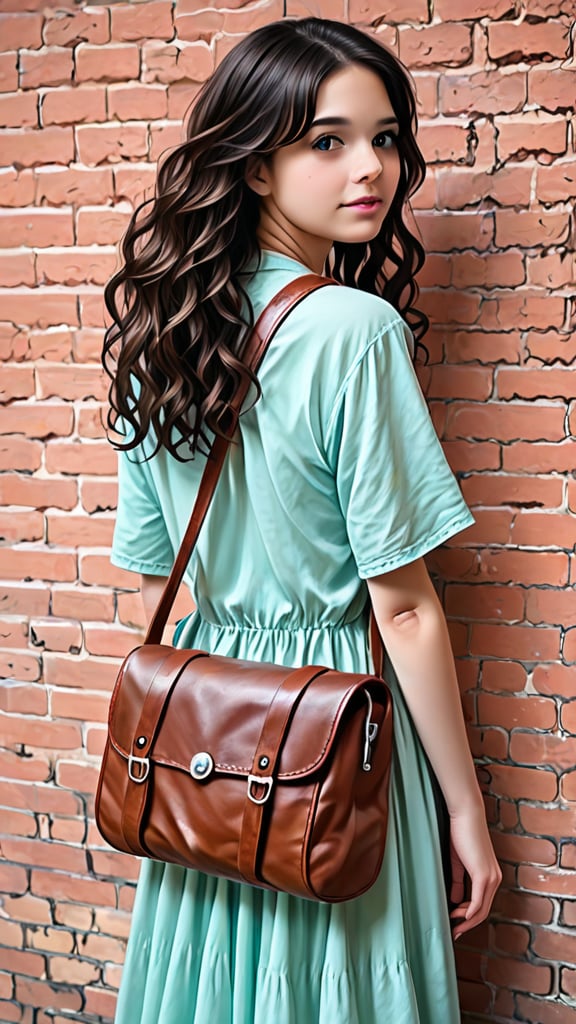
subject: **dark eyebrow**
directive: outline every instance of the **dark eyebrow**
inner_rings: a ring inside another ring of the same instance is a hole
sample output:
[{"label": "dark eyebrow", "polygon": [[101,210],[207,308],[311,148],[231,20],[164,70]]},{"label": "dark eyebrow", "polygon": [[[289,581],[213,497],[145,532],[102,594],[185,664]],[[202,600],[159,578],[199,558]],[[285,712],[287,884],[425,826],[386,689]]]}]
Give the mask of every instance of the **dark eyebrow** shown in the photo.
[{"label": "dark eyebrow", "polygon": [[[325,117],[316,119],[312,123],[311,128],[328,125],[345,126],[349,126],[350,122],[348,119],[339,117]],[[379,119],[376,123],[379,126],[387,126],[398,125],[398,121],[395,117]]]}]

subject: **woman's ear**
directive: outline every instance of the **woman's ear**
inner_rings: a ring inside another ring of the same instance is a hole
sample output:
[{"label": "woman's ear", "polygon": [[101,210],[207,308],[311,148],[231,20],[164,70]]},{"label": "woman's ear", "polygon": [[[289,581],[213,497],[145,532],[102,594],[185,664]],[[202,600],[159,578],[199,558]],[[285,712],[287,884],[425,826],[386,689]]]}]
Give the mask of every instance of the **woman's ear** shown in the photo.
[{"label": "woman's ear", "polygon": [[269,180],[268,166],[262,157],[250,157],[247,162],[245,174],[245,179],[246,183],[250,189],[260,196],[265,196],[269,194],[271,190]]}]

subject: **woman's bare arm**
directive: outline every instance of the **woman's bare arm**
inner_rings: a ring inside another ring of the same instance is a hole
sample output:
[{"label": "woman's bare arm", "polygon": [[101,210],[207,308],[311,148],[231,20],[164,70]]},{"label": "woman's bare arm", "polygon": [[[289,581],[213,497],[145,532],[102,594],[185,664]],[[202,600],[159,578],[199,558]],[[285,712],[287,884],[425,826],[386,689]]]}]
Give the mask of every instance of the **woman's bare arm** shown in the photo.
[{"label": "woman's bare arm", "polygon": [[163,576],[145,575],[141,575],[141,592],[145,613],[147,623],[149,623],[158,603],[164,587],[167,577]]},{"label": "woman's bare arm", "polygon": [[[421,559],[404,567],[367,581],[377,623],[417,730],[443,792],[450,816],[455,875],[452,897],[459,906],[454,913],[454,917],[466,917],[454,928],[456,937],[486,918],[501,877],[488,832],[483,803],[467,738],[455,668],[445,617],[424,563]],[[468,873],[473,884],[470,902],[463,902],[463,875],[460,866]]]}]

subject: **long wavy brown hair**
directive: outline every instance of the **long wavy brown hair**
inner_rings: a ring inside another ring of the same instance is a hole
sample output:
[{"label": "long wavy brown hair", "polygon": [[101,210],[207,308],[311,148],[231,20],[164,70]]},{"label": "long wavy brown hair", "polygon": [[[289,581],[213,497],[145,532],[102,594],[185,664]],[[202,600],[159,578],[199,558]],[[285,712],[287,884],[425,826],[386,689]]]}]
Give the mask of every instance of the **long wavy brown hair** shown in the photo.
[{"label": "long wavy brown hair", "polygon": [[318,90],[327,76],[353,63],[374,71],[385,85],[399,123],[400,179],[394,199],[377,238],[365,244],[334,243],[324,270],[339,282],[383,296],[401,313],[418,340],[428,327],[426,316],[415,308],[417,289],[414,277],[424,261],[424,249],[405,221],[409,198],[424,179],[425,165],[415,140],[416,108],[409,75],[395,56],[372,38],[349,25],[311,18],[276,22],[254,31],[229,52],[199,93],[186,123],[186,140],[166,154],[159,165],[155,196],[136,209],[122,243],[123,265],[106,286],[105,301],[113,322],[104,339],[103,363],[111,378],[108,425],[126,438],[116,446],[129,451],[152,437],[152,455],[165,446],[178,460],[185,460],[209,444],[209,434],[229,434],[234,427],[229,405],[240,383],[251,375],[242,362],[242,351],[254,321],[252,307],[241,282],[241,273],[260,253],[257,235],[259,217],[258,198],[244,182],[247,158],[268,155],[306,135],[313,121]]}]

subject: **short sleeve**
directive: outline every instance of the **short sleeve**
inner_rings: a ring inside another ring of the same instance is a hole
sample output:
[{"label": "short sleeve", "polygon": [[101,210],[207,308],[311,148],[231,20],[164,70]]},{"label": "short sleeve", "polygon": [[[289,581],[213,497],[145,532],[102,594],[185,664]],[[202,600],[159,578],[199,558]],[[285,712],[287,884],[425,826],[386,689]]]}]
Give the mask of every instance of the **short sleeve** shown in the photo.
[{"label": "short sleeve", "polygon": [[150,469],[150,464],[142,459],[141,455],[133,450],[119,452],[118,475],[119,490],[117,515],[112,546],[111,560],[114,565],[136,572],[153,575],[167,575],[171,570],[174,554]]},{"label": "short sleeve", "polygon": [[399,320],[390,324],[371,341],[348,372],[336,397],[327,426],[326,453],[335,478],[338,497],[360,577],[367,578],[391,571],[420,557],[474,522],[446,459],[436,434],[409,355],[408,329]]}]

